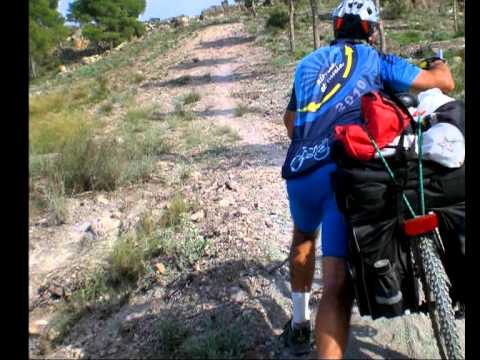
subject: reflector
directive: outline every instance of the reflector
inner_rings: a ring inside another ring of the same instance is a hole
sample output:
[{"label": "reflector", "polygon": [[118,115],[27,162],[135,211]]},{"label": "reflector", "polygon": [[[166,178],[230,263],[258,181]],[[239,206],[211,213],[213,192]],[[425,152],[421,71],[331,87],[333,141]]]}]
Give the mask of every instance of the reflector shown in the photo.
[{"label": "reflector", "polygon": [[406,220],[404,223],[404,228],[405,234],[412,237],[422,235],[432,231],[438,227],[438,219],[435,213],[431,212],[430,214],[414,217],[416,218]]}]

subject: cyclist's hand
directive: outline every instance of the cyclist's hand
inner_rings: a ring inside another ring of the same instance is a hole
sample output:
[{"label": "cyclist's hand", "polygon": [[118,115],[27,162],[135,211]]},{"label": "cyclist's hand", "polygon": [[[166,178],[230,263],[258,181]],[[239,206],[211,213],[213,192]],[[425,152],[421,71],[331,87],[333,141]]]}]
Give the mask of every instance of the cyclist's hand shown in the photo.
[{"label": "cyclist's hand", "polygon": [[435,56],[436,57],[432,57],[421,60],[419,67],[425,70],[427,70],[433,67],[434,64],[438,62],[446,63],[445,59]]}]

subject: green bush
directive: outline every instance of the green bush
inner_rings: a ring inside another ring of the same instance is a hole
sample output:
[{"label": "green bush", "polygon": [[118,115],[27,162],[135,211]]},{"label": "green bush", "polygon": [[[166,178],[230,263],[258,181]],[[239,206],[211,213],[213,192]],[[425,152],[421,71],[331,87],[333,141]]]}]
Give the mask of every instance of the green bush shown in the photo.
[{"label": "green bush", "polygon": [[386,2],[384,10],[382,14],[384,19],[387,20],[393,20],[397,19],[402,18],[409,15],[408,14],[410,9],[409,8],[406,1],[400,0],[391,0],[387,2]]},{"label": "green bush", "polygon": [[242,104],[237,104],[237,105],[234,109],[234,113],[235,117],[241,117],[246,114],[250,112],[250,109],[248,105]]},{"label": "green bush", "polygon": [[286,29],[288,26],[289,20],[289,16],[287,11],[281,8],[274,8],[270,13],[270,14],[267,20],[266,25],[267,28],[280,29]]},{"label": "green bush", "polygon": [[148,109],[141,109],[133,108],[128,111],[124,119],[125,123],[124,124],[124,130],[127,132],[140,132],[145,130],[147,125],[147,120],[150,114]]},{"label": "green bush", "polygon": [[94,103],[96,103],[103,100],[107,98],[110,93],[109,87],[108,84],[108,78],[105,76],[98,76],[95,80],[95,86],[92,93],[90,97],[90,101]]},{"label": "green bush", "polygon": [[49,182],[48,180],[45,196],[47,203],[49,215],[49,223],[55,225],[60,225],[65,223],[67,214],[67,210],[65,202],[65,189],[63,179],[60,177],[63,175],[56,173],[52,172],[49,176]]},{"label": "green bush", "polygon": [[92,190],[114,190],[117,186],[148,179],[155,166],[155,157],[170,150],[170,143],[166,141],[161,130],[153,130],[143,134],[135,134],[127,133],[122,140],[106,138],[95,138],[92,128],[80,127],[63,145],[58,147],[58,153],[46,155],[30,155],[30,173],[33,178],[46,177],[49,191],[48,196],[45,200],[49,207],[55,214],[59,214],[55,223],[62,223],[62,204],[61,200],[64,193],[71,194]]},{"label": "green bush", "polygon": [[181,102],[176,102],[174,106],[174,116],[178,118],[179,119],[187,121],[192,121],[195,117],[194,113],[186,109],[185,108],[183,102],[179,101]]},{"label": "green bush", "polygon": [[183,104],[186,105],[198,102],[200,100],[201,96],[198,92],[194,92],[194,91],[183,96]]},{"label": "green bush", "polygon": [[405,31],[403,32],[393,33],[389,36],[397,42],[402,46],[420,42],[424,38],[421,32],[415,31]]},{"label": "green bush", "polygon": [[101,106],[99,110],[101,112],[99,113],[107,114],[111,114],[111,113],[113,110],[113,106],[112,102],[109,101]]},{"label": "green bush", "polygon": [[192,336],[186,339],[182,344],[179,350],[180,355],[185,358],[198,359],[236,359],[241,358],[241,356],[246,349],[246,342],[241,333],[240,328],[234,325],[229,325],[220,320],[216,321],[208,320],[204,326],[206,328],[200,336]]},{"label": "green bush", "polygon": [[138,279],[145,271],[145,266],[143,262],[143,250],[138,242],[136,237],[132,234],[127,234],[117,240],[109,261],[109,275],[113,284],[130,283],[135,283]]},{"label": "green bush", "polygon": [[125,159],[115,140],[94,140],[93,134],[89,130],[84,130],[75,138],[65,144],[61,152],[62,156],[57,165],[59,171],[63,173],[65,188],[68,193],[75,193],[92,190],[105,190],[109,191],[115,189],[125,164]]},{"label": "green bush", "polygon": [[465,99],[465,65],[464,61],[459,61],[459,62],[452,64],[451,65],[452,75],[454,79],[455,83],[455,88],[452,94],[450,95],[458,99],[463,100]]},{"label": "green bush", "polygon": [[296,47],[294,55],[296,60],[299,60],[303,58],[311,52],[309,50],[302,47]]},{"label": "green bush", "polygon": [[432,30],[430,39],[433,41],[439,41],[448,40],[452,38],[452,34],[450,32],[444,31],[433,31]]},{"label": "green bush", "polygon": [[160,352],[158,358],[167,358],[173,354],[185,340],[187,338],[191,335],[191,331],[187,328],[185,323],[174,317],[167,319],[163,319],[158,322],[157,329]]},{"label": "green bush", "polygon": [[133,76],[132,81],[133,83],[138,84],[145,80],[146,78],[146,76],[140,73],[135,73]]},{"label": "green bush", "polygon": [[181,268],[186,268],[193,265],[204,256],[206,250],[209,244],[208,239],[200,235],[198,229],[194,227],[187,221],[182,221],[182,238],[176,245],[176,252],[177,256],[176,259],[177,265]]}]

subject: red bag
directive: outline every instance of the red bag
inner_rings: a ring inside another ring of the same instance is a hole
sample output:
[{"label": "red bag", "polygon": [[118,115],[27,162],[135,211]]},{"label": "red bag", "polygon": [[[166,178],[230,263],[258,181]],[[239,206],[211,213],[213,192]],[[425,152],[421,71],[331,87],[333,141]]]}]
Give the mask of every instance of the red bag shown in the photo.
[{"label": "red bag", "polygon": [[400,135],[403,131],[410,123],[410,116],[406,113],[393,101],[383,96],[378,92],[371,92],[362,96],[361,101],[361,114],[366,123],[364,126],[355,124],[338,126],[335,127],[336,140],[342,143],[347,154],[351,157],[365,161],[373,157],[375,150],[369,138],[368,133],[374,139],[380,149],[391,143],[396,137]]},{"label": "red bag", "polygon": [[353,125],[344,125],[335,127],[335,134],[336,140],[341,142],[348,156],[359,160],[366,161],[372,158],[375,152],[375,150],[365,129],[363,125],[351,124]]}]

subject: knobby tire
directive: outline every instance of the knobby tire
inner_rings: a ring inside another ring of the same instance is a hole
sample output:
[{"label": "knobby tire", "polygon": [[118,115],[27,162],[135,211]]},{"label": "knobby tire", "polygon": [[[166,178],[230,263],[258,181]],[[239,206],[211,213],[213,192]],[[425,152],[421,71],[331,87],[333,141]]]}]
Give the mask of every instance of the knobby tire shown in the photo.
[{"label": "knobby tire", "polygon": [[449,292],[449,281],[438,253],[435,247],[432,233],[432,237],[423,236],[416,239],[418,262],[420,266],[422,275],[422,284],[428,304],[429,314],[440,355],[444,359],[460,359],[464,358],[456,324],[454,312]]}]

